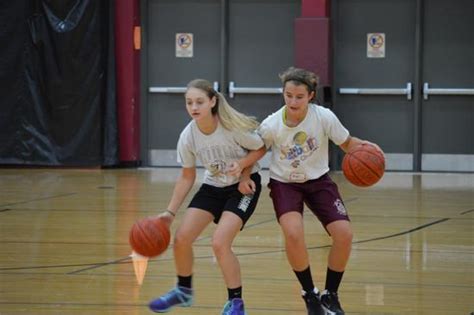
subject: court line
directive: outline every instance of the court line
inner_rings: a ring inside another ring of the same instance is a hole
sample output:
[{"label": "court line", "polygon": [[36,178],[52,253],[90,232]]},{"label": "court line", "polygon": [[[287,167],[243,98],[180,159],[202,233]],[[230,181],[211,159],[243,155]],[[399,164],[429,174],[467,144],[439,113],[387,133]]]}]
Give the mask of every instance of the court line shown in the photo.
[{"label": "court line", "polygon": [[97,264],[90,266],[89,267],[66,273],[67,275],[71,275],[79,273],[85,271],[98,268],[105,266],[122,262],[122,261],[131,260],[131,258],[132,257],[128,256],[116,260],[104,263]]},{"label": "court line", "polygon": [[386,236],[379,237],[353,242],[353,244],[358,244],[363,243],[380,240],[391,238],[399,236],[408,234],[428,227],[434,225],[450,220],[450,218],[444,218],[416,227],[406,231],[393,234]]},{"label": "court line", "polygon": [[[103,266],[104,266],[127,260],[128,260],[132,259],[128,256],[120,259],[117,261],[107,262],[109,263],[98,264],[91,266],[87,268],[80,269],[75,271],[69,272],[66,274],[77,274],[81,272],[99,268]],[[247,228],[253,227],[259,225],[276,220],[273,217],[271,220],[267,220],[260,222],[247,226]],[[198,239],[194,242],[196,242],[211,238],[213,236],[207,236]],[[210,257],[205,257],[207,258],[211,258],[214,256],[208,256]]]},{"label": "court line", "polygon": [[[396,215],[359,214],[350,213],[350,218],[372,218],[395,219],[395,218],[402,219],[430,219],[435,216],[418,216]],[[44,212],[54,212],[77,213],[76,209],[69,210],[61,209],[27,209],[18,208],[14,209],[9,209],[7,210],[24,211],[22,212],[34,211],[35,213]],[[136,213],[136,211],[120,210],[113,209],[103,210],[100,209],[96,210],[81,209],[81,213],[91,212],[96,213],[104,213],[125,214]],[[253,217],[271,216],[274,217],[274,212],[256,213],[251,216]],[[474,218],[467,218],[449,218],[455,220],[474,220]],[[144,213],[149,213],[156,214],[156,211],[152,210],[147,211],[141,211]],[[474,211],[474,209],[466,211],[466,213]],[[309,212],[309,210],[304,210],[307,211]]]},{"label": "court line", "polygon": [[[461,285],[463,284],[447,283],[446,282],[439,284],[434,284],[432,283],[420,285],[425,288],[444,288],[448,287],[453,288],[462,288],[471,289],[472,285],[467,284]],[[26,276],[24,275],[45,276],[64,276],[65,274],[61,272],[36,273],[34,272],[15,272],[17,273],[0,272],[0,275],[18,276],[19,275]],[[102,273],[94,273],[93,277],[109,277],[111,276],[116,277],[130,278],[131,274],[128,273],[104,272]],[[404,282],[390,282],[385,284],[386,286],[397,287],[404,286],[417,287],[421,284]],[[165,275],[163,274],[155,275],[151,274],[146,276],[152,280],[159,279],[176,279],[176,274],[169,274]],[[285,283],[289,282],[294,283],[294,279],[290,277],[278,278],[274,277],[270,280],[275,283]],[[373,284],[373,280],[368,279],[368,280],[357,280],[352,281],[348,280],[345,281],[346,284]],[[222,278],[220,274],[214,275],[200,275],[199,278],[203,280],[208,279],[206,280],[212,281],[213,279],[217,279],[221,280]],[[260,282],[269,280],[268,277],[262,277],[250,276],[246,277],[246,281],[251,281]],[[124,264],[123,262],[118,264]]]},{"label": "court line", "polygon": [[0,268],[0,272],[2,271],[21,270],[38,269],[59,268],[73,267],[94,266],[100,266],[98,267],[105,265],[116,264],[131,258],[128,256],[113,261],[111,262],[94,263],[74,264],[52,265],[37,266],[21,267],[12,267]]},{"label": "court line", "polygon": [[[103,266],[104,266],[116,263],[116,262],[111,262],[109,263],[99,264],[91,266],[87,268],[85,268],[67,273],[68,274],[76,274],[81,272],[99,268]],[[276,220],[275,216],[272,219],[266,220],[252,224],[246,226],[247,229],[250,228],[270,222],[272,222]],[[212,235],[211,235],[196,239],[195,243],[204,240],[212,238]],[[126,257],[118,260],[117,262],[128,260],[130,259],[130,257]],[[352,198],[345,202],[347,203],[355,200],[359,198],[356,198],[358,197]],[[211,258],[214,256],[206,256],[205,258]],[[199,258],[203,258],[205,257],[197,257]]]},{"label": "court line", "polygon": [[[76,274],[87,270],[96,269],[108,265],[122,263],[127,260],[131,261],[131,258],[128,256],[109,262],[102,263],[84,264],[58,265],[43,266],[21,267],[4,268],[0,268],[0,271],[33,269],[50,268],[76,267],[83,266],[89,266],[86,268],[84,268],[67,273],[68,274]],[[411,233],[449,220],[452,218],[443,218],[438,220],[424,224],[414,228],[401,232],[385,236],[377,237],[353,242],[353,244],[357,244],[380,240],[387,239]],[[237,253],[236,256],[243,256],[258,255],[276,253],[284,252],[286,249],[279,249],[277,250],[263,251],[259,252],[243,253]],[[308,250],[317,249],[328,248],[333,245],[322,245],[318,246],[308,247]],[[194,258],[199,259],[213,258],[212,254],[207,256],[200,256]],[[272,219],[253,224],[252,226],[254,226],[269,222],[275,220]],[[470,209],[460,213],[461,216],[472,211],[474,211],[474,209]],[[169,258],[167,259],[162,259],[161,261],[171,260],[174,258]]]},{"label": "court line", "polygon": [[[74,195],[78,193],[66,193],[64,194],[55,195],[44,197],[28,200],[17,202],[4,204],[0,204],[0,208],[9,206],[23,204],[32,202],[45,200],[57,198]],[[7,209],[10,210],[14,210],[12,209]]]},{"label": "court line", "polygon": [[[114,304],[108,303],[86,303],[64,302],[1,302],[0,300],[0,305],[24,305],[47,306],[55,307],[62,306],[60,307],[69,306],[87,306],[122,308],[148,307],[148,304],[136,303],[137,304],[115,303]],[[303,309],[277,308],[272,308],[254,307],[250,308],[246,307],[247,310],[260,311],[283,312],[303,312]],[[222,306],[209,306],[205,305],[193,304],[192,307],[193,309],[214,310],[221,310]]]},{"label": "court line", "polygon": [[469,209],[471,210],[467,210],[459,214],[461,215],[468,214],[466,213],[474,212],[474,209]]},{"label": "court line", "polygon": [[[72,267],[89,266],[86,268],[82,268],[82,269],[69,272],[66,274],[77,274],[83,271],[95,269],[105,266],[115,264],[124,263],[126,260],[128,264],[132,259],[128,256],[109,262],[101,263],[61,265],[39,266],[22,267],[0,268],[0,271],[33,269],[56,268]],[[358,244],[387,239],[397,237],[403,235],[409,234],[416,231],[427,228],[431,226],[445,222],[451,219],[449,218],[445,218],[430,222],[411,229],[397,233],[392,234],[353,242],[352,244]],[[265,251],[244,253],[236,253],[236,256],[245,256],[269,254],[285,252],[285,248],[282,249]],[[315,246],[306,248],[309,250],[329,248],[333,245],[328,244],[328,245]],[[212,258],[214,255],[208,255],[206,256],[198,256],[194,259],[205,259]],[[174,258],[167,258],[165,259],[158,259],[161,261],[168,261]],[[150,258],[150,262],[155,260],[151,259]]]},{"label": "court line", "polygon": [[[248,225],[245,226],[245,229],[251,228],[256,226],[261,225],[266,223],[275,221],[277,219],[273,218],[272,219],[266,220],[252,224]],[[212,238],[212,235],[207,236],[201,237],[195,240],[195,243],[198,242]]]},{"label": "court line", "polygon": [[[252,224],[246,225],[245,228],[246,229],[261,225],[266,223],[276,221],[276,217],[274,216],[274,212],[272,212],[273,216],[271,219],[266,220],[262,221]],[[211,234],[210,236],[206,236],[201,238],[198,238],[195,242],[201,241],[206,239],[210,239],[212,236]],[[358,199],[357,197],[353,197],[355,198],[351,198],[345,201],[345,203],[348,203]]]},{"label": "court line", "polygon": [[[385,236],[378,237],[352,242],[352,244],[357,244],[387,239],[407,234],[411,233],[415,231],[423,229],[433,225],[441,223],[445,221],[449,220],[449,218],[445,218],[436,221],[425,224],[409,230],[389,235]],[[241,253],[235,255],[237,256],[245,256],[256,255],[276,253],[285,252],[286,249],[282,249],[278,250],[275,250],[258,252],[254,253]],[[308,250],[321,249],[325,248],[329,248],[333,245],[330,244],[326,245],[307,247]]]}]

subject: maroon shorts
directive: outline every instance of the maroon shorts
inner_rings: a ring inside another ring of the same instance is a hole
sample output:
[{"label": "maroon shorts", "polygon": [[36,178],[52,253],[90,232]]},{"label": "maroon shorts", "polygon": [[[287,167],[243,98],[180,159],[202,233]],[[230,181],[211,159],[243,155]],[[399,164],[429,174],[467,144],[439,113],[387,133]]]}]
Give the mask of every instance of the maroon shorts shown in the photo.
[{"label": "maroon shorts", "polygon": [[303,183],[286,183],[278,181],[274,179],[270,179],[268,186],[270,190],[270,196],[273,202],[275,213],[278,220],[284,213],[295,211],[303,213],[304,203],[315,214],[325,228],[330,223],[339,220],[345,220],[350,221],[346,210],[336,184],[332,180],[327,173],[317,179],[307,181]]}]

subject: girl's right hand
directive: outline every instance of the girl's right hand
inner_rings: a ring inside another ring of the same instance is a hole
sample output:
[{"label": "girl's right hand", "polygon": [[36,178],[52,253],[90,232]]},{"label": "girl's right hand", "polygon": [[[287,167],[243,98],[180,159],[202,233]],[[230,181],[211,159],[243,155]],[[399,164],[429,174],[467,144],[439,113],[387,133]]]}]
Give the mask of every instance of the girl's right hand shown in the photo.
[{"label": "girl's right hand", "polygon": [[174,220],[175,216],[176,215],[171,214],[171,211],[167,210],[164,211],[158,215],[157,214],[157,218],[161,219],[169,228]]},{"label": "girl's right hand", "polygon": [[238,189],[243,195],[249,195],[254,194],[256,190],[256,186],[255,182],[251,179],[247,177],[248,178],[244,178],[239,182]]}]

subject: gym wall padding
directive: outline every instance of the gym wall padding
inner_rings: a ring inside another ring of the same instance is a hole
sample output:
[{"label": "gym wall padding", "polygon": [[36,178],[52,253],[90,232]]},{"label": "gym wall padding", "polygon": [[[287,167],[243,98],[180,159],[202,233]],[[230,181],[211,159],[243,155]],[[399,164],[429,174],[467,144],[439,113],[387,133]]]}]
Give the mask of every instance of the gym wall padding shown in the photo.
[{"label": "gym wall padding", "polygon": [[18,1],[3,1],[0,7],[0,42],[5,43],[0,50],[0,85],[2,98],[0,100],[0,165],[88,166],[113,165],[118,163],[118,147],[115,90],[115,70],[113,35],[113,14],[112,1],[72,0],[20,0]]}]

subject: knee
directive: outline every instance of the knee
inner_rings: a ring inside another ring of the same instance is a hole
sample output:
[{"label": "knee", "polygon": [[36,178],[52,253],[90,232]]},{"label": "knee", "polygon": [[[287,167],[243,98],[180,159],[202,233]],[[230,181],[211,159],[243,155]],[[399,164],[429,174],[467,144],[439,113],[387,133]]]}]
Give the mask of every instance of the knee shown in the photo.
[{"label": "knee", "polygon": [[185,234],[178,231],[177,231],[174,237],[173,246],[176,249],[192,246],[192,240]]},{"label": "knee", "polygon": [[341,246],[349,247],[352,245],[353,237],[353,233],[351,229],[349,227],[348,229],[344,229],[339,231],[333,235],[333,242]]},{"label": "knee", "polygon": [[216,237],[213,237],[212,241],[212,245],[213,251],[216,257],[220,257],[226,252],[230,250],[231,246],[231,245],[224,241]]},{"label": "knee", "polygon": [[289,244],[297,244],[301,242],[304,242],[304,236],[301,232],[296,229],[291,229],[291,228],[284,231],[286,243]]}]

